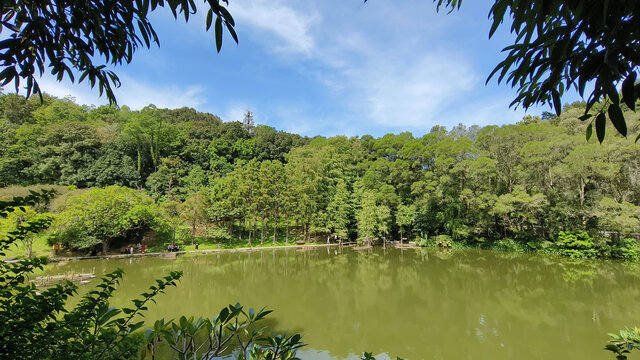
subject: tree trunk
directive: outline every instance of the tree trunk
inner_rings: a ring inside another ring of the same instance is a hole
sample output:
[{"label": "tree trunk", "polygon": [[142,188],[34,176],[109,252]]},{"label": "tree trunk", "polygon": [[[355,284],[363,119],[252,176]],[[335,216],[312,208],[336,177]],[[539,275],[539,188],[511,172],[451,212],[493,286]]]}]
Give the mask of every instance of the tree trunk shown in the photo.
[{"label": "tree trunk", "polygon": [[107,240],[103,240],[102,243],[102,249],[103,255],[107,255],[109,247],[109,241]]},{"label": "tree trunk", "polygon": [[288,218],[288,214],[285,214],[285,221],[286,231],[285,244],[288,244],[289,242],[289,227]]},{"label": "tree trunk", "polygon": [[249,230],[248,239],[248,246],[251,247],[252,235],[252,229],[250,221],[248,225]]},{"label": "tree trunk", "polygon": [[307,235],[307,226],[306,222],[304,223],[303,224],[303,241],[305,241],[306,243]]},{"label": "tree trunk", "polygon": [[139,146],[137,148],[137,162],[138,172],[141,177],[142,177],[142,167],[141,150]]},{"label": "tree trunk", "polygon": [[155,150],[153,133],[151,138],[150,145],[150,152],[152,160],[154,171],[157,171],[157,159],[155,155]]},{"label": "tree trunk", "polygon": [[[193,211],[192,227],[191,242],[192,247],[193,245],[196,231],[197,219],[197,204],[199,196],[199,193],[196,193],[196,201],[194,202]],[[174,236],[174,243],[175,241],[175,234]],[[174,235],[175,233],[175,228],[174,230]]]},{"label": "tree trunk", "polygon": [[261,220],[262,221],[261,228],[261,237],[260,244],[262,245],[264,244],[265,228],[265,220],[266,216],[264,211],[263,209]]},{"label": "tree trunk", "polygon": [[278,210],[278,206],[276,204],[276,207],[274,215],[274,223],[273,227],[274,231],[273,238],[273,245],[277,244],[276,243],[277,237],[277,229],[279,218]]},{"label": "tree trunk", "polygon": [[243,215],[243,217],[240,228],[240,234],[239,239],[241,243],[242,241],[243,232],[246,227],[246,215]]},{"label": "tree trunk", "polygon": [[254,219],[253,230],[254,239],[258,238],[257,237],[257,215],[254,215]]}]

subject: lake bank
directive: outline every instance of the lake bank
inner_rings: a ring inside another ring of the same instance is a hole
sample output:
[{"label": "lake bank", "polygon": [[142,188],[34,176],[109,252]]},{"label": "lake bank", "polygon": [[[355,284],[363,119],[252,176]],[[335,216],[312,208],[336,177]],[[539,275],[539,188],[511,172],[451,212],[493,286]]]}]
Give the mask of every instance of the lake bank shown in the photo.
[{"label": "lake bank", "polygon": [[293,249],[303,249],[308,248],[310,249],[322,247],[327,247],[342,246],[339,244],[320,244],[300,245],[295,244],[287,246],[274,246],[252,247],[225,249],[190,250],[188,251],[166,252],[137,253],[131,254],[114,254],[94,256],[61,257],[48,257],[49,263],[78,260],[89,260],[112,259],[121,259],[147,257],[161,257],[170,258],[178,255],[191,254],[231,253],[236,252],[250,252],[266,250]]}]

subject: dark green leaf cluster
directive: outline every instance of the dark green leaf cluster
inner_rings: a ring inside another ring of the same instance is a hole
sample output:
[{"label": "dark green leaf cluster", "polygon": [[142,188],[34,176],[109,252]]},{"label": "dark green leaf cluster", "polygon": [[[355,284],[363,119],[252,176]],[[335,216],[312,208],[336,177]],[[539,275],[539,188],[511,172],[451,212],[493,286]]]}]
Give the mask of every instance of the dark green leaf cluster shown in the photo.
[{"label": "dark green leaf cluster", "polygon": [[[3,86],[13,82],[17,91],[22,80],[26,81],[27,96],[41,93],[37,80],[48,68],[59,82],[66,77],[74,82],[79,72],[78,82],[87,80],[92,87],[97,86],[101,95],[105,94],[111,103],[117,102],[112,89],[121,85],[116,74],[107,68],[107,64],[116,65],[130,62],[136,50],[142,46],[149,48],[153,43],[159,45],[159,39],[148,17],[149,13],[159,8],[168,8],[176,19],[182,15],[186,22],[198,9],[194,0],[178,1],[174,0],[98,1],[51,1],[36,0],[32,1],[2,1],[2,20],[0,28],[4,40],[0,41],[0,82]],[[221,51],[224,27],[236,42],[238,41],[234,28],[235,22],[223,4],[228,4],[228,0],[206,0],[207,18],[206,27],[208,31],[215,18],[214,32],[217,50]]]},{"label": "dark green leaf cluster", "polygon": [[[565,1],[561,0],[541,1],[533,3],[496,0],[489,14],[493,22],[490,32],[491,37],[505,20],[512,20],[511,30],[516,36],[515,44],[504,48],[507,56],[493,71],[489,77],[498,76],[498,82],[505,81],[519,90],[512,105],[520,104],[527,108],[535,104],[547,103],[552,104],[558,116],[562,110],[561,96],[568,88],[573,88],[584,98],[587,84],[593,85],[582,120],[596,119],[587,127],[587,139],[591,136],[594,124],[599,142],[604,140],[607,116],[620,134],[626,136],[628,131],[622,106],[635,111],[635,104],[640,95],[640,85],[636,84],[637,68],[640,63],[640,38],[637,30],[640,26],[640,4],[636,1],[621,0],[617,1],[601,0],[588,2],[577,0]],[[602,101],[606,100],[598,109],[591,109]],[[617,91],[620,85],[622,90],[622,101]]]},{"label": "dark green leaf cluster", "polygon": [[624,360],[628,359],[628,355],[631,351],[636,349],[640,349],[640,329],[636,328],[630,329],[620,330],[619,334],[615,334],[611,333],[609,335],[611,338],[609,342],[605,347],[605,349],[611,352],[615,355],[617,360]]},{"label": "dark green leaf cluster", "polygon": [[205,359],[216,358],[233,354],[237,359],[294,360],[297,350],[304,345],[301,341],[301,335],[295,334],[290,336],[286,334],[267,336],[262,336],[267,327],[258,327],[256,324],[272,312],[262,309],[256,312],[252,307],[247,311],[239,304],[224,307],[220,313],[211,319],[188,317],[182,316],[177,321],[171,320],[167,322],[160,320],[155,322],[153,328],[147,329],[145,335],[145,348],[141,355],[143,359],[148,356],[154,359],[158,352],[162,352],[162,347],[169,347],[171,351],[175,353],[179,359]]}]

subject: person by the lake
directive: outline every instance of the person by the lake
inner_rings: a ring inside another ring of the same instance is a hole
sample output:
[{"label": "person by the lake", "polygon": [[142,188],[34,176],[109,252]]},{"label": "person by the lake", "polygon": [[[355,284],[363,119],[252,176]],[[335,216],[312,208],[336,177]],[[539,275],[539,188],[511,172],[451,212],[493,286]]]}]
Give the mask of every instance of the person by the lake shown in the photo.
[{"label": "person by the lake", "polygon": [[199,242],[196,242],[195,245],[195,250],[198,250],[199,248]]},{"label": "person by the lake", "polygon": [[139,241],[136,245],[136,246],[139,252],[140,251],[141,251],[142,246],[140,242]]},{"label": "person by the lake", "polygon": [[141,253],[142,253],[144,254],[146,250],[146,244],[142,244],[141,247]]},{"label": "person by the lake", "polygon": [[130,248],[130,254],[133,254],[134,250],[134,248],[132,245],[128,248]]},{"label": "person by the lake", "polygon": [[174,246],[173,244],[169,244],[167,247],[167,251],[172,252],[174,247]]}]

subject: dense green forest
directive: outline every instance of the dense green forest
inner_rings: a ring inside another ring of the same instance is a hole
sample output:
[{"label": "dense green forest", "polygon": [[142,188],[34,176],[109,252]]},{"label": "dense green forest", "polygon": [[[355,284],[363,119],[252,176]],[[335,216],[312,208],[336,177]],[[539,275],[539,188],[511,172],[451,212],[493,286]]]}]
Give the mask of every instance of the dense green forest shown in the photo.
[{"label": "dense green forest", "polygon": [[[77,105],[73,100],[45,96],[44,101],[12,94],[1,96],[0,186],[58,185],[61,195],[50,209],[57,219],[49,236],[71,248],[81,250],[101,245],[105,251],[113,241],[139,241],[148,230],[173,233],[185,243],[194,237],[207,241],[242,243],[246,245],[298,239],[321,241],[357,240],[367,243],[405,238],[425,244],[482,246],[510,249],[538,250],[549,248],[585,256],[635,257],[633,237],[640,231],[640,149],[632,138],[620,137],[611,127],[603,144],[585,138],[587,123],[578,119],[584,112],[584,103],[567,104],[559,117],[544,112],[542,117],[526,116],[519,124],[481,127],[459,125],[450,130],[437,125],[421,138],[407,132],[375,138],[371,136],[347,137],[343,136],[306,138],[253,123],[250,112],[243,121],[223,122],[219,117],[186,108],[171,110],[149,106],[139,111],[110,106],[90,107]],[[636,132],[637,114],[626,112],[631,134]],[[96,224],[96,218],[105,220],[102,228]]]}]

